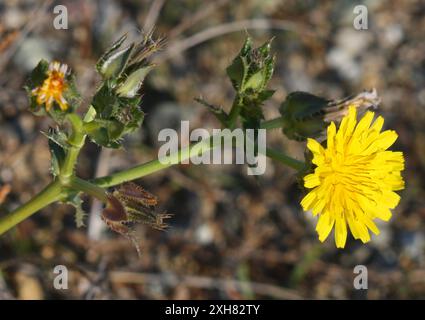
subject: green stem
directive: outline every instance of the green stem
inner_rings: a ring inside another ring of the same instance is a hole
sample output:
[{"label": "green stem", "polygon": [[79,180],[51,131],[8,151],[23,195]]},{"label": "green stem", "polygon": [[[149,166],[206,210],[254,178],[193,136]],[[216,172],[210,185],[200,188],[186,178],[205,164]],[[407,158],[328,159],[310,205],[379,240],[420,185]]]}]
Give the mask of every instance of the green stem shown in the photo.
[{"label": "green stem", "polygon": [[96,185],[85,180],[81,179],[77,177],[72,177],[68,185],[69,188],[79,191],[81,191],[94,197],[103,202],[107,202],[108,200],[106,190]]},{"label": "green stem", "polygon": [[[192,155],[197,154],[201,151],[205,152],[206,151],[215,148],[220,139],[215,139],[212,136],[211,138],[203,140],[189,147],[190,152],[187,152],[187,148],[181,149],[176,153],[170,157],[170,161],[167,163],[162,163],[157,159],[111,175],[94,179],[92,183],[104,188],[114,186],[129,181],[141,178],[148,175],[159,171],[177,164],[181,161],[188,159]],[[305,163],[277,151],[267,148],[266,151],[266,156],[271,158],[298,171],[304,168]]]},{"label": "green stem", "polygon": [[269,130],[272,129],[282,128],[283,126],[283,117],[279,117],[277,118],[265,121],[260,124],[260,128],[263,129]]},{"label": "green stem", "polygon": [[46,206],[60,199],[61,193],[61,186],[59,181],[55,181],[50,184],[38,194],[25,204],[10,213],[6,216],[0,219],[0,235],[1,235],[19,223]]},{"label": "green stem", "polygon": [[242,108],[242,99],[239,94],[235,97],[235,98],[227,120],[227,128],[232,129],[230,130],[234,129],[237,120]]},{"label": "green stem", "polygon": [[68,114],[67,118],[71,124],[72,128],[72,131],[68,141],[70,145],[65,159],[60,171],[59,179],[63,185],[67,185],[71,177],[74,173],[74,169],[79,153],[85,142],[86,135],[84,134],[83,123],[80,117],[75,114]]},{"label": "green stem", "polygon": [[169,157],[167,162],[162,162],[158,159],[154,160],[148,162],[123,171],[107,176],[95,179],[92,182],[100,187],[110,187],[129,181],[137,179],[172,166],[190,158],[193,155],[199,154],[208,150],[215,148],[218,145],[214,144],[220,139],[214,139],[210,137],[188,147],[181,149]]},{"label": "green stem", "polygon": [[266,150],[266,155],[270,158],[278,161],[283,164],[288,166],[298,171],[302,170],[304,168],[305,164],[304,162],[297,160],[282,153],[278,151],[268,148]]},{"label": "green stem", "polygon": [[69,182],[70,177],[73,175],[75,164],[77,160],[80,150],[80,148],[75,147],[71,146],[68,150],[63,164],[60,171],[60,175],[59,177],[62,183],[65,185]]}]

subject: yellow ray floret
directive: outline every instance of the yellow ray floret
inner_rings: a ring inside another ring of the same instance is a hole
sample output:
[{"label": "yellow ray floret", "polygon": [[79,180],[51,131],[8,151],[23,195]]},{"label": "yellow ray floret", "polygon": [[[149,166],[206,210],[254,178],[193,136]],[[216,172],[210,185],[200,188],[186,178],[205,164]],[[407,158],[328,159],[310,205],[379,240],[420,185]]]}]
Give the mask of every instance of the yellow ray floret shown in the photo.
[{"label": "yellow ray floret", "polygon": [[47,77],[41,86],[36,88],[32,90],[32,94],[36,97],[36,101],[39,106],[45,104],[46,111],[50,111],[54,101],[57,103],[62,111],[68,110],[68,104],[66,100],[63,95],[64,92],[67,88],[67,84],[65,79],[68,68],[66,64],[61,64],[58,62],[51,62],[47,73]]},{"label": "yellow ray floret", "polygon": [[320,241],[324,242],[335,225],[335,240],[337,248],[344,248],[346,242],[348,228],[355,239],[360,239],[364,244],[370,240],[369,229],[376,234],[380,233],[373,220],[377,218],[387,221],[391,218],[391,210],[398,205],[400,198],[394,191],[404,189],[404,182],[400,172],[404,169],[404,158],[402,152],[395,152],[386,150],[397,140],[397,133],[392,130],[381,131],[385,120],[380,116],[372,123],[374,116],[373,112],[368,111],[357,124],[356,108],[350,106],[348,115],[344,117],[338,130],[332,121],[327,130],[327,145],[326,149],[314,139],[308,139],[307,146],[313,155],[312,163],[316,166],[314,173],[306,175],[304,179],[304,186],[310,190],[306,196],[302,199],[301,204],[305,211],[311,210],[314,215],[319,217],[316,229]]}]

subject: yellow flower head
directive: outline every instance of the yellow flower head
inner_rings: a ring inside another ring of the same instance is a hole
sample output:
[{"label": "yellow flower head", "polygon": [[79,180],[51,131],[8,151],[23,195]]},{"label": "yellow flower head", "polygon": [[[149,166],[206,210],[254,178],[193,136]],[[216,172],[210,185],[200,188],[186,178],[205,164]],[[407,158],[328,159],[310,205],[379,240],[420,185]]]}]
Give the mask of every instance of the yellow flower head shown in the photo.
[{"label": "yellow flower head", "polygon": [[47,77],[41,86],[36,88],[32,90],[32,94],[37,97],[36,101],[39,106],[45,104],[46,111],[50,111],[50,110],[54,101],[57,103],[62,111],[68,110],[68,104],[66,100],[63,95],[68,86],[65,77],[66,77],[68,68],[66,64],[61,64],[58,62],[51,62],[48,69],[47,73]]},{"label": "yellow flower head", "polygon": [[304,176],[304,186],[310,190],[300,203],[305,211],[312,210],[313,215],[319,215],[316,230],[322,243],[325,240],[335,224],[335,240],[337,248],[344,248],[347,237],[347,224],[355,239],[360,239],[364,244],[370,240],[369,229],[376,234],[380,233],[374,221],[375,217],[388,222],[392,214],[390,210],[395,208],[399,202],[400,196],[392,191],[404,189],[404,182],[400,172],[404,169],[404,158],[402,152],[395,152],[386,150],[395,142],[398,136],[394,130],[381,131],[385,120],[380,116],[371,124],[375,113],[368,111],[357,124],[356,107],[350,107],[348,114],[343,119],[337,132],[333,121],[327,128],[327,145],[326,149],[314,139],[308,139],[307,147],[313,154],[312,164],[316,165],[314,173]]}]

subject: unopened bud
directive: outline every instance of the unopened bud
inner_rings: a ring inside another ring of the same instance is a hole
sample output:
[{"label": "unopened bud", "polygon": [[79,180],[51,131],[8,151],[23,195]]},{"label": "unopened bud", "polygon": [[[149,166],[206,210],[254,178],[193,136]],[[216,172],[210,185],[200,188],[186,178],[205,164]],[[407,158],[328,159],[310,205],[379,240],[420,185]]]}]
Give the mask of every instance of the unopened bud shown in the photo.
[{"label": "unopened bud", "polygon": [[280,112],[282,115],[282,127],[284,133],[288,138],[301,141],[310,138],[316,138],[320,136],[331,121],[339,122],[348,112],[349,106],[355,106],[361,114],[369,108],[376,108],[380,102],[376,89],[369,91],[365,91],[357,95],[344,98],[340,100],[329,100],[325,98],[319,97],[306,92],[294,92],[290,93],[280,107]]}]

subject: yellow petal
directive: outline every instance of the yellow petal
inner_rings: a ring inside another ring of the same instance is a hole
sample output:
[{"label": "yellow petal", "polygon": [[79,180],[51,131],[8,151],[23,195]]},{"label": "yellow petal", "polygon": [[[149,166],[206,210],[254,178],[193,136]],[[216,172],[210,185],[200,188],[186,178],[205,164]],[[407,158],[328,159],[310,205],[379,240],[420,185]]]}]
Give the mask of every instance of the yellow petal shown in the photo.
[{"label": "yellow petal", "polygon": [[398,136],[396,132],[392,130],[386,130],[380,134],[378,139],[377,141],[381,150],[385,150],[387,149],[397,140]]},{"label": "yellow petal", "polygon": [[311,205],[316,198],[316,193],[313,191],[311,191],[303,198],[301,202],[301,206],[303,207],[304,211],[306,211],[310,210],[311,206]]},{"label": "yellow petal", "polygon": [[316,230],[319,236],[319,240],[322,242],[325,241],[333,227],[335,221],[332,216],[328,213],[320,215],[316,228]]},{"label": "yellow petal", "polygon": [[347,227],[345,219],[340,215],[338,215],[335,220],[336,220],[335,225],[335,241],[337,248],[344,248],[346,243],[347,235]]},{"label": "yellow petal", "polygon": [[310,174],[304,177],[304,186],[307,188],[313,188],[319,185],[320,185],[320,178],[315,174]]},{"label": "yellow petal", "polygon": [[316,140],[309,138],[308,137],[307,144],[307,148],[315,154],[322,154],[324,153],[324,149]]}]

